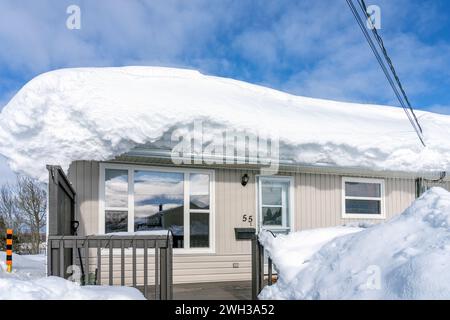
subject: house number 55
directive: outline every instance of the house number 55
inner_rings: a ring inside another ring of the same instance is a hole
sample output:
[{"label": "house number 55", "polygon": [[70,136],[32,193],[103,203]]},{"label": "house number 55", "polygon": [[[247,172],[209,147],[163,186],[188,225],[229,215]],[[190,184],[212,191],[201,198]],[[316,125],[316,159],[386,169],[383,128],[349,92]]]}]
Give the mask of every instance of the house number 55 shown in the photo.
[{"label": "house number 55", "polygon": [[253,218],[253,216],[251,215],[247,216],[249,215],[244,214],[242,217],[242,221],[244,222],[248,222],[250,226],[252,226]]}]

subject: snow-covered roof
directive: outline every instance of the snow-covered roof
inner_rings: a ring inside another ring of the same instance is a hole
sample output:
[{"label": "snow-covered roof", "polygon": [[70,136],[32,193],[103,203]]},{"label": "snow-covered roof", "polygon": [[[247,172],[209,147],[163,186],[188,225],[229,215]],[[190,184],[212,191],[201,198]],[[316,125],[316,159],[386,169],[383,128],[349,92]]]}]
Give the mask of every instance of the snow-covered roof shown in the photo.
[{"label": "snow-covered roof", "polygon": [[207,129],[206,135],[212,139],[215,133],[231,129],[241,132],[265,133],[269,131],[279,137],[282,157],[300,164],[367,168],[375,170],[422,171],[442,171],[450,169],[450,117],[421,111],[416,112],[424,131],[426,148],[421,146],[402,109],[393,107],[337,102],[301,97],[235,80],[203,75],[197,71],[156,67],[122,67],[118,68],[86,68],[57,70],[40,75],[25,85],[6,106],[0,115],[0,153],[4,155],[13,169],[42,179],[46,177],[45,164],[60,164],[66,169],[72,160],[104,160],[113,158],[143,144],[164,142],[168,133],[181,126],[191,124],[196,120],[202,120]]}]

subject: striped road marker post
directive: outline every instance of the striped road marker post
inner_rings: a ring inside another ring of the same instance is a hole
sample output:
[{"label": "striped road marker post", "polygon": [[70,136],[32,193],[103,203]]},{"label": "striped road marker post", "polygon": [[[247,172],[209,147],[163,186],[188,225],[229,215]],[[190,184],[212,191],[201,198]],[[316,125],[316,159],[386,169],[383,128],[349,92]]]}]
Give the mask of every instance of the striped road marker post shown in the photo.
[{"label": "striped road marker post", "polygon": [[7,229],[6,249],[6,258],[7,272],[11,273],[12,271],[12,241],[13,230],[11,229]]}]

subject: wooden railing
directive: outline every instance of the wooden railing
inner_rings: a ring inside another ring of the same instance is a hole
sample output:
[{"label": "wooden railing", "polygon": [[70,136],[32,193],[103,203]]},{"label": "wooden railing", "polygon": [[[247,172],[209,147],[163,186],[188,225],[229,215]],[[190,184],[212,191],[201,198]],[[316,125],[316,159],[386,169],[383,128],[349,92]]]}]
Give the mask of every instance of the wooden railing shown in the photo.
[{"label": "wooden railing", "polygon": [[[48,265],[48,275],[59,276],[65,278],[69,277],[68,260],[82,269],[83,279],[82,283],[102,285],[102,259],[107,254],[108,285],[114,285],[114,254],[120,251],[120,284],[125,287],[126,281],[125,258],[130,256],[129,250],[131,249],[132,271],[132,286],[138,288],[142,287],[137,282],[137,249],[142,250],[143,261],[143,292],[146,298],[150,297],[148,264],[149,256],[148,250],[152,249],[154,257],[154,298],[158,300],[171,300],[173,296],[172,266],[173,254],[173,242],[172,235],[106,235],[84,236],[49,236],[47,249]],[[90,263],[90,253],[96,249],[96,271],[94,275],[94,281],[90,281],[89,277]]]},{"label": "wooden railing", "polygon": [[[265,286],[264,282],[266,274],[265,271],[265,260],[264,249],[263,245],[259,242],[258,235],[255,235],[252,241],[252,299],[257,300],[259,294]],[[273,283],[273,264],[272,259],[268,256],[267,281],[267,285],[271,286]]]}]

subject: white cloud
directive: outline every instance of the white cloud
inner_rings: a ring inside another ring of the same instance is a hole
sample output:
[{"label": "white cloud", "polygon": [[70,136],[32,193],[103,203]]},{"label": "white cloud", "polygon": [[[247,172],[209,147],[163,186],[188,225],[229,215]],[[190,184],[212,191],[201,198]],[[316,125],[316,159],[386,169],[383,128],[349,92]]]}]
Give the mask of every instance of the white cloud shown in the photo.
[{"label": "white cloud", "polygon": [[6,183],[13,183],[15,180],[16,179],[16,175],[12,172],[7,164],[6,159],[2,156],[0,154],[0,186]]},{"label": "white cloud", "polygon": [[0,63],[9,65],[13,70],[34,73],[47,71],[58,66],[89,66],[120,65],[142,62],[153,64],[178,65],[185,65],[185,57],[201,55],[208,44],[215,41],[215,30],[220,27],[222,22],[230,19],[226,15],[227,10],[224,3],[212,3],[208,1],[122,1],[118,0],[100,1],[77,1],[81,9],[82,30],[68,30],[65,25],[66,7],[74,1],[60,1],[42,0],[38,2],[29,0],[18,3],[14,1],[3,1],[0,5],[0,40],[2,44],[0,55]]},{"label": "white cloud", "polygon": [[[186,1],[169,0],[165,1],[78,1],[24,0],[19,3],[15,1],[2,1],[0,5],[0,66],[5,65],[14,73],[23,73],[27,79],[41,72],[60,67],[144,64],[193,67],[209,73],[230,75],[246,80],[255,81],[299,94],[325,98],[377,102],[382,103],[395,102],[392,92],[344,1],[270,1],[258,7],[252,2],[190,0]],[[396,2],[380,0],[377,4],[382,8],[382,32],[401,76],[412,96],[418,96],[433,89],[433,81],[429,80],[429,73],[448,77],[447,65],[450,61],[449,43],[428,44],[421,38],[433,30],[439,30],[432,19],[441,19],[436,5],[401,0]],[[74,3],[80,6],[82,14],[82,30],[68,30],[65,24],[67,6]]]},{"label": "white cloud", "polygon": [[[260,55],[255,55],[256,63],[263,64],[267,75],[278,87],[296,94],[324,98],[371,103],[383,103],[399,105],[396,98],[357,24],[344,2],[304,2],[292,7],[273,24],[269,24],[270,34],[276,35],[277,52],[282,52],[276,59],[265,59],[266,46],[274,46],[271,41],[259,41],[260,48],[255,47],[255,42],[247,42],[248,50],[255,52],[259,51]],[[383,28],[380,32],[385,40],[386,46],[404,86],[413,104],[423,104],[420,98],[430,98],[432,93],[444,84],[450,85],[448,65],[450,64],[450,43],[442,41],[431,43],[421,36],[425,31],[422,21],[431,19],[422,17],[431,14],[420,5],[405,1],[394,2],[381,0],[378,4],[382,7]],[[287,78],[277,79],[274,75],[277,69],[281,70],[290,68],[291,75]],[[254,38],[258,38],[261,31],[254,33]],[[269,65],[271,60],[282,62]],[[407,14],[409,21],[400,12]],[[247,33],[247,39],[253,36]]]}]

